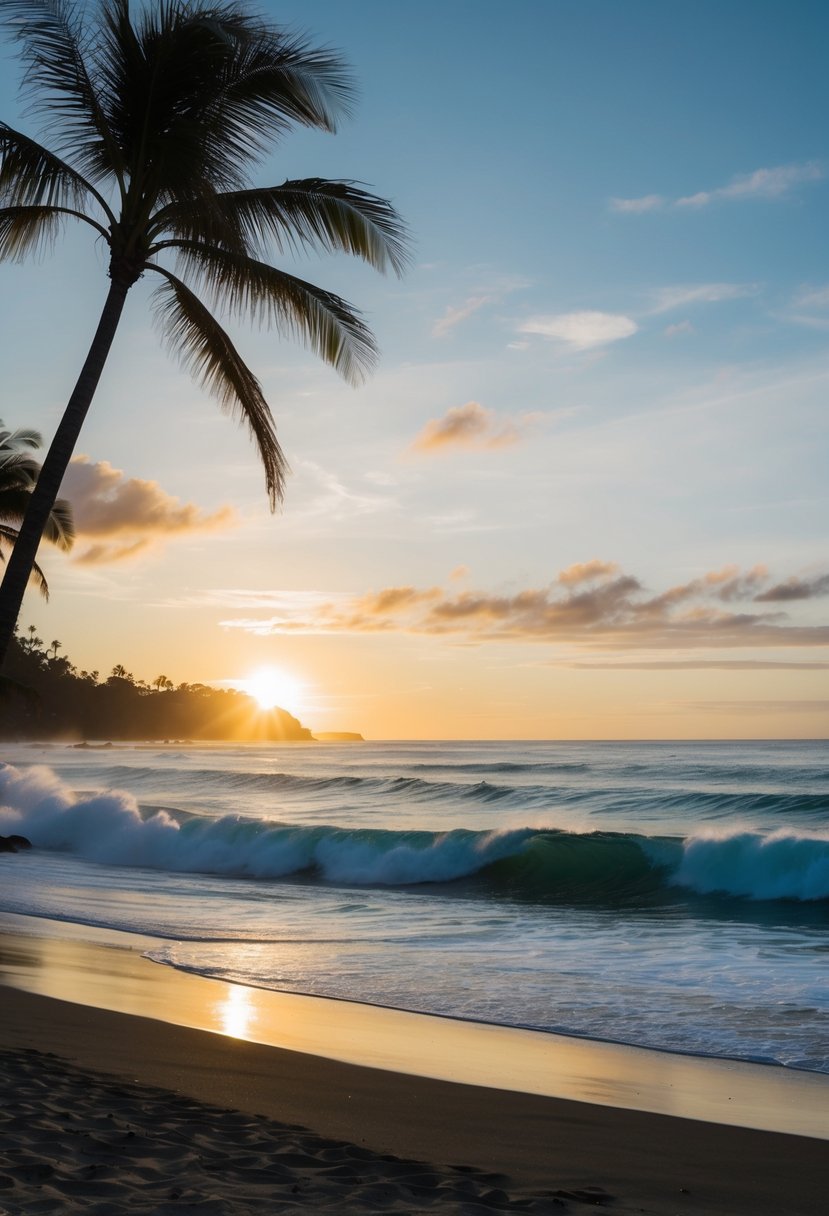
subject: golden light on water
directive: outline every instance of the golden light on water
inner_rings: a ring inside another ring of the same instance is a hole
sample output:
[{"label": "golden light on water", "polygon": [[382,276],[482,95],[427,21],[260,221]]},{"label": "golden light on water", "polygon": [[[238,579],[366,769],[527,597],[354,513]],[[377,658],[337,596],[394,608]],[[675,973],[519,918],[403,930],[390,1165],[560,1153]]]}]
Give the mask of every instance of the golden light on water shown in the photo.
[{"label": "golden light on water", "polygon": [[304,683],[283,669],[269,666],[260,668],[247,678],[237,682],[237,686],[256,700],[261,710],[266,710],[277,707],[296,713],[301,697]]}]

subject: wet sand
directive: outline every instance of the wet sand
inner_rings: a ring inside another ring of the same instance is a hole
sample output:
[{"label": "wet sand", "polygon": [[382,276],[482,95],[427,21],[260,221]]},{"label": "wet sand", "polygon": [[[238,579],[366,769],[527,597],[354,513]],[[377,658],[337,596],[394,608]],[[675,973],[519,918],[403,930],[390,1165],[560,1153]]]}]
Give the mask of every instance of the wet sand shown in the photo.
[{"label": "wet sand", "polygon": [[[825,1078],[807,1077],[798,1092],[812,1122],[810,1136],[758,1130],[563,1097],[419,1076],[234,1037],[163,1020],[181,1017],[196,984],[212,984],[156,966],[121,950],[63,940],[0,938],[0,1068],[4,1093],[0,1119],[0,1212],[90,1211],[102,1216],[124,1211],[236,1214],[259,1212],[582,1212],[600,1205],[619,1213],[812,1216],[825,1211],[829,1146],[829,1090]],[[129,975],[114,986],[133,1007],[164,992],[162,1005],[149,1017],[43,994],[75,973],[78,958],[98,960],[86,983],[106,991],[121,964]],[[741,1079],[751,1074],[771,1104],[779,1069],[739,1066]],[[719,1079],[702,1069],[699,1085],[720,1086],[723,1104],[741,1088],[727,1067]],[[413,1038],[437,1034],[443,1019],[420,1019],[407,1025]],[[684,1060],[618,1048],[643,1074],[650,1059]],[[349,1009],[337,1002],[314,1002],[326,1008],[331,1024],[349,1021]],[[612,1092],[602,1076],[584,1076],[585,1091]],[[492,1076],[509,1075],[509,1058],[490,1059]],[[228,985],[219,985],[229,1009],[244,1007]],[[665,1077],[641,1076],[643,1090],[665,1088]],[[508,1053],[511,1031],[487,1042]],[[452,1023],[458,1043],[464,1039],[464,1023]],[[305,1022],[301,1006],[294,1006],[294,1021]],[[306,1024],[290,1033],[315,1034]],[[794,1116],[781,1107],[781,1124]],[[476,1068],[487,1069],[475,1048]]]}]

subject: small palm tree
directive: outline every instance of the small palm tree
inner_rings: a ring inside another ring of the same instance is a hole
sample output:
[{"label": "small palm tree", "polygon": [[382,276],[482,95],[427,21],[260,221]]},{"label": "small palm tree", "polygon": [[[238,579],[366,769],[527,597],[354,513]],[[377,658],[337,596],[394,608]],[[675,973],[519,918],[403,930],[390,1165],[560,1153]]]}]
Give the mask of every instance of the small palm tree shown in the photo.
[{"label": "small palm tree", "polygon": [[211,303],[277,326],[301,338],[348,380],[358,382],[376,355],[373,337],[358,313],[342,298],[271,265],[271,256],[308,248],[357,255],[379,270],[402,271],[406,260],[405,229],[391,204],[347,182],[305,178],[262,189],[251,186],[251,171],[261,156],[292,124],[334,131],[338,114],[347,113],[354,91],[341,57],[267,25],[234,0],[152,0],[132,14],[129,0],[99,0],[89,22],[70,0],[0,0],[0,21],[18,42],[35,108],[45,117],[54,151],[5,124],[0,124],[0,257],[19,259],[53,241],[66,221],[81,221],[108,247],[110,287],[92,344],[44,464],[0,590],[0,662],[11,636],[40,539],[108,355],[129,290],[146,272],[161,279],[154,301],[165,340],[220,403],[247,423],[262,459],[272,510],[283,495],[286,464],[260,384],[193,286],[205,289]]},{"label": "small palm tree", "polygon": [[[0,545],[4,542],[13,548],[18,539],[18,527],[24,517],[36,485],[40,467],[30,454],[43,444],[38,432],[26,428],[8,432],[0,420]],[[45,538],[66,551],[71,547],[74,537],[74,528],[70,506],[65,500],[58,500],[53,503],[43,531]],[[48,585],[40,567],[34,561],[31,568],[31,576],[41,592],[48,599]],[[5,562],[5,554],[0,546],[0,561]]]}]

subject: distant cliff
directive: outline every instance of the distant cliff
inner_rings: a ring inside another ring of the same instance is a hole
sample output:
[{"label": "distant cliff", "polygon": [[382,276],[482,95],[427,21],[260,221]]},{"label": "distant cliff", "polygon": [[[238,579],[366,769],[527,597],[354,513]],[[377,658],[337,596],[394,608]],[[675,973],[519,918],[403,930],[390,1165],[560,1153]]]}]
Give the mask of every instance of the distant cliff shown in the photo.
[{"label": "distant cliff", "polygon": [[316,732],[314,738],[320,742],[365,742],[364,738],[360,733],[352,732]]}]

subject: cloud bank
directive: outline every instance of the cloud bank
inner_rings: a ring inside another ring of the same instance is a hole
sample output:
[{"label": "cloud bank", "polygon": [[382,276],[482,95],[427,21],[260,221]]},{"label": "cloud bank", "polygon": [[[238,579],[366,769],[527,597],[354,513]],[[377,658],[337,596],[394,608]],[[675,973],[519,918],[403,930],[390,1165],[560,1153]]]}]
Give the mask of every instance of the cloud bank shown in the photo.
[{"label": "cloud bank", "polygon": [[158,482],[129,477],[106,461],[93,462],[83,454],[72,459],[60,492],[70,501],[75,519],[77,538],[74,560],[83,564],[103,564],[129,559],[173,538],[200,532],[212,532],[232,527],[238,517],[228,505],[209,515],[193,503],[185,503],[165,491]]},{"label": "cloud bank", "polygon": [[223,626],[264,634],[367,633],[402,632],[452,637],[471,642],[522,642],[557,643],[604,650],[760,648],[829,645],[829,626],[793,623],[785,611],[764,609],[761,605],[829,595],[829,573],[806,579],[793,578],[776,584],[762,565],[745,571],[731,565],[654,594],[639,579],[622,571],[615,563],[593,560],[564,569],[549,585],[501,595],[483,591],[454,591],[443,588],[391,587],[356,597],[331,596],[327,601],[319,593],[311,612],[306,598],[293,605],[283,597],[281,612],[264,619],[238,618],[221,621]]}]

